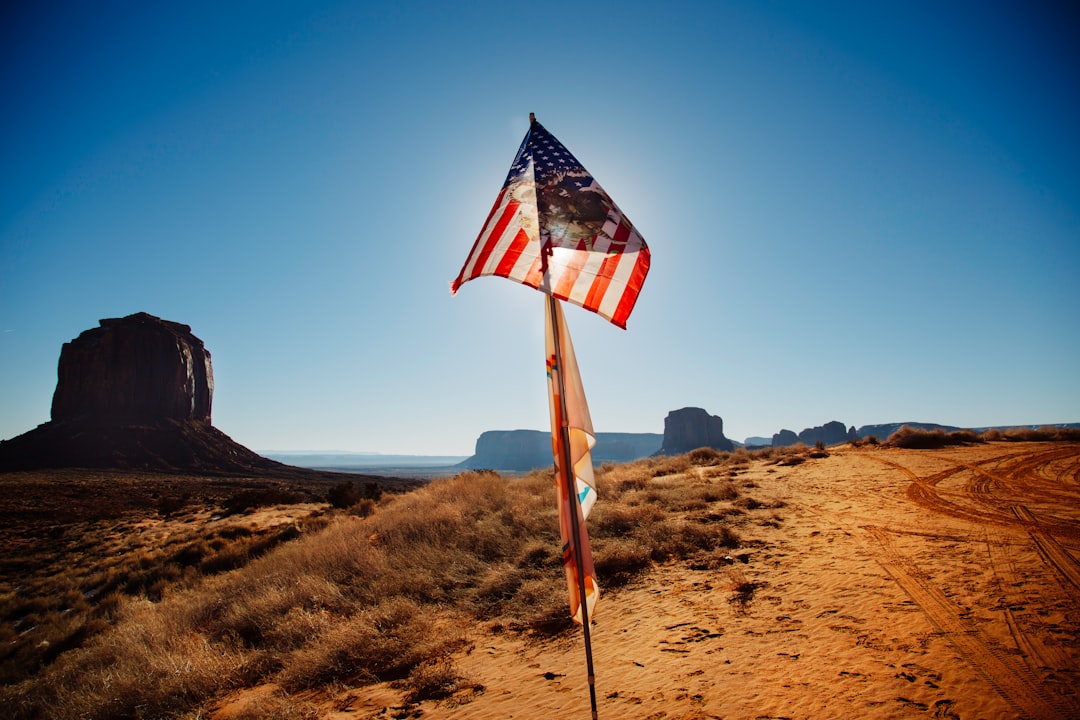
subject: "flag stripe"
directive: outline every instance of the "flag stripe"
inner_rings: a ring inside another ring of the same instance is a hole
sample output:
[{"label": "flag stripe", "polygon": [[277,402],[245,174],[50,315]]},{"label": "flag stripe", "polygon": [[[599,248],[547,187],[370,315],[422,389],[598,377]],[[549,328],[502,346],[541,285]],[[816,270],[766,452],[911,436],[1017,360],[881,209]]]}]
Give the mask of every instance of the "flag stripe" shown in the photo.
[{"label": "flag stripe", "polygon": [[618,302],[617,308],[612,314],[612,320],[615,324],[625,328],[625,323],[633,308],[642,284],[648,271],[649,265],[649,259],[647,255],[641,255],[634,258],[632,265],[629,269],[629,275],[623,284],[624,290]]},{"label": "flag stripe", "polygon": [[587,307],[600,307],[604,296],[607,291],[614,273],[619,264],[621,255],[612,255],[604,258],[602,262],[596,278],[589,289],[589,291],[583,304]]},{"label": "flag stripe", "polygon": [[556,258],[552,258],[548,265],[554,270],[556,266],[558,275],[552,278],[552,293],[555,297],[563,299],[570,299],[573,293],[574,286],[589,257],[589,253],[583,252],[574,252],[570,253],[560,253],[558,266],[553,262]]},{"label": "flag stripe", "polygon": [[[487,258],[494,250],[495,245],[498,241],[498,236],[494,231],[503,221],[507,221],[508,217],[512,219],[517,205],[512,202],[504,204],[509,192],[506,187],[500,193],[485,222],[482,230],[475,241],[468,257],[458,277],[451,285],[451,294],[455,293],[465,281],[481,275]],[[492,227],[492,221],[499,212],[499,221]]]},{"label": "flag stripe", "polygon": [[494,272],[495,275],[506,277],[511,277],[513,273],[514,268],[530,240],[524,229],[519,228],[509,246],[499,262]]},{"label": "flag stripe", "polygon": [[497,222],[489,233],[486,241],[476,261],[476,267],[482,273],[487,273],[487,265],[489,259],[501,241],[507,228],[514,219],[518,210],[518,202],[510,201],[506,205]]}]

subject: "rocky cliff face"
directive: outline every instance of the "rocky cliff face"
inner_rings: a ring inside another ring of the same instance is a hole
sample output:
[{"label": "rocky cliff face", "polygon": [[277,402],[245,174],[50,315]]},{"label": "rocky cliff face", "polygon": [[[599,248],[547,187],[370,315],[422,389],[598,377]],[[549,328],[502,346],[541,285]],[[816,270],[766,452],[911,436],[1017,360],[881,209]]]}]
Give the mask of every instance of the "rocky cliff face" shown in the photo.
[{"label": "rocky cliff face", "polygon": [[723,435],[723,420],[718,416],[709,415],[704,409],[690,407],[669,412],[665,419],[663,443],[657,454],[668,455],[677,455],[702,447],[709,447],[720,450],[730,451],[734,449],[734,443]]},{"label": "rocky cliff face", "polygon": [[105,468],[197,472],[203,474],[252,474],[285,477],[309,472],[261,457],[210,425],[214,378],[209,353],[187,325],[163,320],[144,312],[121,318],[100,320],[99,327],[86,331],[62,347],[50,421],[13,439],[0,442],[0,470],[21,470],[68,467]]},{"label": "rocky cliff face", "polygon": [[213,375],[210,354],[200,339],[193,335],[189,326],[164,320],[144,312],[121,318],[101,320],[98,328],[85,331],[62,347],[58,370],[58,381],[53,399],[51,416],[53,421],[60,422],[82,418],[109,418],[133,421],[167,419],[210,423],[213,388]]}]

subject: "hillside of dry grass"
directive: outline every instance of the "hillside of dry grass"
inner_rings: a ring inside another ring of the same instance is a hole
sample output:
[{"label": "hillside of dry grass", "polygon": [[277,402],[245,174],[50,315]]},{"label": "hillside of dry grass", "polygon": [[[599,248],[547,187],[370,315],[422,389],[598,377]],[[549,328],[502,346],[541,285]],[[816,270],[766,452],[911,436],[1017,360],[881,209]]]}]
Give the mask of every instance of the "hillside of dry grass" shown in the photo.
[{"label": "hillside of dry grass", "polygon": [[[335,684],[403,680],[416,698],[430,692],[432,667],[439,667],[440,684],[453,686],[455,674],[446,659],[466,642],[461,623],[487,623],[493,631],[550,637],[568,630],[551,471],[507,478],[492,472],[468,472],[404,494],[384,494],[378,502],[341,511],[300,496],[276,507],[231,514],[190,501],[171,512],[173,494],[163,489],[156,508],[119,508],[115,517],[87,521],[74,514],[46,531],[62,542],[53,552],[35,555],[32,543],[6,556],[6,584],[0,602],[5,650],[0,659],[0,701],[18,718],[192,717],[222,692],[272,681],[289,693]],[[701,450],[685,456],[647,460],[598,470],[603,499],[589,520],[597,571],[607,591],[631,581],[652,565],[675,560],[710,568],[731,564],[734,550],[751,539],[740,537],[738,518],[749,512],[768,512],[772,503],[741,493],[734,479],[752,455]],[[776,459],[797,457],[804,447],[776,454]]]}]

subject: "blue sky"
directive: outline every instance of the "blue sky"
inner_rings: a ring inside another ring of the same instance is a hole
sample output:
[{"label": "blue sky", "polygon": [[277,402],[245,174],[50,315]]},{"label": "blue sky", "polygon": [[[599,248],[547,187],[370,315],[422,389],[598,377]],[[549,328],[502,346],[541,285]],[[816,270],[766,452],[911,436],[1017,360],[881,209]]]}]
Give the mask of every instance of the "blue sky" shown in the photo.
[{"label": "blue sky", "polygon": [[103,319],[143,311],[190,325],[214,356],[214,425],[253,450],[339,450],[468,455],[483,430],[547,427],[542,294],[499,278],[474,279],[453,298],[447,292],[483,222],[534,112],[608,191],[651,245],[653,267],[625,332],[574,306],[566,312],[597,431],[661,432],[667,411],[696,405],[724,418],[726,434],[737,440],[839,420],[851,426],[913,419],[968,426],[1080,421],[1080,13],[1067,2],[838,2],[368,2],[23,3],[0,10],[0,438],[10,438],[48,420],[60,346]]}]

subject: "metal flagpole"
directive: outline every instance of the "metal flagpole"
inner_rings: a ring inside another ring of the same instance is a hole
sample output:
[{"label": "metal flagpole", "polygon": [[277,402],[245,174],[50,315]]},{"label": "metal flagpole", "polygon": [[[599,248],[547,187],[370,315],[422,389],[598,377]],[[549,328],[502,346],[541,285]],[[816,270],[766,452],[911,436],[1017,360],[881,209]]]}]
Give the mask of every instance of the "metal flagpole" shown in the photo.
[{"label": "metal flagpole", "polygon": [[560,329],[556,304],[558,300],[553,295],[548,295],[548,306],[553,330],[554,346],[556,358],[554,375],[559,399],[561,462],[566,474],[566,490],[570,513],[570,540],[574,549],[574,557],[577,569],[578,585],[586,654],[588,679],[591,704],[592,720],[597,720],[598,716],[591,642],[591,635],[588,611],[581,545],[579,541],[579,526],[580,504],[576,487],[576,478],[573,469],[569,435],[569,428],[563,372],[563,358],[560,339]]}]

